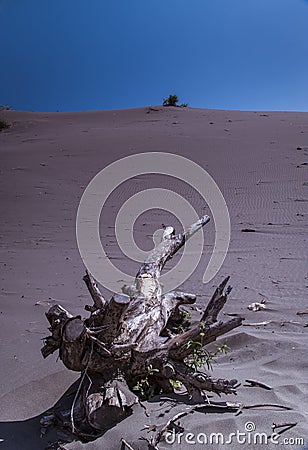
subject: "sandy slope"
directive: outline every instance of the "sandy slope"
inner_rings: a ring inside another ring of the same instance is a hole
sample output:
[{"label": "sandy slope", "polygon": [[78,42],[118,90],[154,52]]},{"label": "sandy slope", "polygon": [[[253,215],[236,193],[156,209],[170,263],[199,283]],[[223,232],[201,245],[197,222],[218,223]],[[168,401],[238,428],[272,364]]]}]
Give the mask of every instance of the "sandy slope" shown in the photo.
[{"label": "sandy slope", "polygon": [[[296,312],[308,309],[305,297],[307,246],[307,195],[308,113],[258,112],[221,111],[156,107],[157,111],[146,108],[118,111],[71,113],[27,113],[11,111],[0,112],[0,117],[12,122],[12,128],[0,133],[0,188],[1,204],[0,259],[1,275],[0,302],[1,364],[1,400],[0,449],[42,449],[53,435],[40,439],[37,416],[52,406],[77,377],[52,357],[44,361],[40,354],[41,339],[46,335],[47,324],[44,314],[50,304],[58,302],[75,314],[83,314],[83,306],[88,297],[82,278],[84,269],[75,241],[75,218],[79,200],[86,185],[98,171],[119,158],[141,152],[158,151],[176,153],[190,158],[205,168],[217,182],[226,199],[231,217],[232,231],[230,249],[222,269],[210,285],[204,286],[200,280],[213,245],[214,229],[211,223],[206,231],[207,247],[202,263],[182,288],[199,294],[199,305],[208,299],[215,285],[229,273],[234,287],[226,312],[242,314],[248,323],[272,320],[271,324],[257,327],[245,326],[225,337],[230,350],[227,355],[219,357],[213,375],[240,379],[253,378],[271,385],[271,391],[241,386],[236,399],[247,403],[275,402],[291,406],[294,411],[250,410],[236,417],[232,414],[197,413],[181,421],[187,431],[196,433],[244,431],[246,421],[254,421],[257,431],[270,434],[272,422],[298,422],[297,426],[282,435],[289,438],[308,437],[307,408],[307,315],[297,316]],[[204,211],[199,196],[186,185],[163,177],[148,176],[130,180],[111,197],[103,212],[102,235],[110,256],[116,258],[122,269],[129,265],[116,244],[112,229],[116,211],[129,196],[144,188],[156,186],[175,189],[192,203],[200,215]],[[86,446],[74,442],[66,448],[119,449],[122,436],[136,448],[145,448],[145,443],[138,440],[144,424],[164,422],[184,405],[170,409],[170,405],[152,402],[147,405],[152,417],[146,417],[142,409],[103,436],[100,440]],[[136,223],[136,239],[147,248],[154,230],[172,219],[166,212],[158,214],[145,213]],[[268,310],[255,313],[247,310],[248,303],[260,300],[264,295]],[[169,445],[162,443],[161,448],[204,448],[204,445]],[[127,270],[133,275],[139,265],[131,264]],[[238,448],[238,445],[212,446],[210,448]],[[243,228],[253,228],[256,232],[244,233]],[[266,448],[278,448],[269,444]]]}]

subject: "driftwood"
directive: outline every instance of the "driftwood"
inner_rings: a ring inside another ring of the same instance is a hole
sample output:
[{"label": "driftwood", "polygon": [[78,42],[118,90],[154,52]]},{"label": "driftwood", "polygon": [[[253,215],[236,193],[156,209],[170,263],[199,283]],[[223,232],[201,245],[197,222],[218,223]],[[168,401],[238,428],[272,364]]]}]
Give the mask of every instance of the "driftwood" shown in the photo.
[{"label": "driftwood", "polygon": [[59,425],[69,427],[76,435],[89,439],[102,433],[132,412],[132,407],[138,400],[133,388],[146,380],[147,385],[151,387],[153,394],[173,392],[172,381],[180,381],[185,387],[192,401],[204,402],[203,391],[211,391],[220,394],[235,394],[238,386],[237,380],[213,379],[206,373],[194,370],[188,360],[194,350],[216,340],[216,338],[241,325],[242,319],[238,316],[224,323],[216,319],[223,307],[231,290],[228,284],[229,276],[219,285],[203,313],[200,321],[191,323],[181,305],[193,304],[197,300],[194,294],[176,291],[163,293],[159,281],[160,274],[167,261],[183,246],[190,237],[204,226],[209,220],[208,216],[203,216],[185,232],[177,235],[172,227],[166,227],[161,242],[150,254],[146,261],[140,268],[132,285],[122,287],[123,294],[116,294],[108,301],[104,298],[91,274],[87,272],[84,279],[93,301],[93,305],[84,307],[91,314],[86,320],[78,316],[73,316],[59,305],[52,306],[46,315],[50,325],[51,336],[45,338],[42,354],[45,358],[58,349],[60,358],[68,369],[82,373],[80,383],[69,411],[57,412],[52,420]]},{"label": "driftwood", "polygon": [[[292,408],[277,404],[267,404],[269,403],[248,405],[236,402],[225,402],[221,403],[211,402],[206,402],[208,403],[196,404],[177,414],[170,418],[167,422],[162,425],[149,425],[145,427],[148,431],[155,431],[156,433],[149,438],[141,438],[147,441],[149,450],[159,450],[158,445],[163,435],[167,431],[173,430],[176,432],[183,432],[184,428],[176,421],[196,411],[209,410],[216,411],[214,410],[223,411],[236,412],[236,416],[246,409],[253,409],[267,407],[278,409],[291,410]],[[273,424],[272,427],[274,432],[276,428],[283,427],[293,427],[297,425],[297,423],[289,423],[287,424]]]},{"label": "driftwood", "polygon": [[245,381],[249,387],[259,387],[267,390],[271,390],[272,388],[268,385],[264,383],[260,382],[256,380],[248,379],[245,380]]}]

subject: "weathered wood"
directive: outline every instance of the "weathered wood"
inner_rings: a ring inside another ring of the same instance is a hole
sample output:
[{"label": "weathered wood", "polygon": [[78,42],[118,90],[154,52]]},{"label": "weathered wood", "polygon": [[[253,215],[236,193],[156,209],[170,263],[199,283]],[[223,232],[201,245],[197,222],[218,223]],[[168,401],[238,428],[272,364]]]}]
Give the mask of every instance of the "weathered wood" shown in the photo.
[{"label": "weathered wood", "polygon": [[160,274],[167,261],[184,245],[186,241],[204,226],[209,221],[209,217],[206,215],[199,219],[196,223],[190,226],[186,232],[175,235],[175,231],[173,227],[166,227],[162,237],[161,241],[149,255],[145,262],[140,268],[135,279],[135,283],[131,286],[124,286],[123,291],[131,296],[132,299],[123,318],[123,324],[116,342],[121,344],[129,342],[137,342],[139,350],[147,351],[156,346],[161,342],[160,335],[173,312],[178,313],[178,307],[180,304],[193,303],[196,298],[193,294],[175,293],[169,293],[163,296],[159,280]]},{"label": "weathered wood", "polygon": [[[200,326],[200,322],[193,325],[191,329],[167,342],[166,346],[169,350],[169,353],[172,358],[179,359],[183,359],[187,357],[192,351],[187,345],[188,342],[191,341],[202,344],[204,346],[216,340],[220,336],[236,328],[242,324],[242,318],[238,318],[236,317],[224,323],[222,322],[217,322],[211,325],[208,325],[204,327]],[[200,333],[204,334],[201,339]]]},{"label": "weathered wood", "polygon": [[93,300],[94,306],[90,307],[91,306],[86,305],[85,309],[90,311],[92,312],[96,310],[103,310],[106,305],[106,301],[102,294],[101,293],[96,282],[88,271],[86,271],[86,273],[83,279],[90,293]]},{"label": "weathered wood", "polygon": [[65,321],[68,319],[72,318],[73,316],[61,306],[57,304],[53,306],[52,306],[46,314],[46,316],[52,328]]},{"label": "weathered wood", "polygon": [[216,322],[218,314],[224,306],[227,300],[227,298],[233,287],[227,285],[230,277],[228,275],[223,281],[217,288],[214,293],[210,301],[207,306],[201,319],[201,321],[207,322],[205,324],[210,324]]},{"label": "weathered wood", "polygon": [[161,271],[167,262],[187,241],[191,237],[205,225],[209,222],[210,219],[208,215],[204,215],[195,223],[190,226],[186,232],[175,235],[175,231],[173,227],[166,227],[159,245],[150,253],[145,262],[140,268],[135,279],[138,279],[143,274],[150,274],[158,279]]},{"label": "weathered wood", "polygon": [[105,308],[105,313],[101,323],[105,328],[101,334],[99,335],[103,337],[105,343],[111,344],[121,332],[121,326],[124,319],[123,317],[130,303],[130,297],[126,295],[115,294],[107,304]]},{"label": "weathered wood", "polygon": [[[206,373],[193,370],[186,360],[193,351],[194,345],[205,346],[227,332],[241,325],[242,319],[237,317],[225,322],[217,321],[218,314],[222,309],[232,288],[227,285],[229,276],[220,284],[206,307],[200,321],[191,323],[182,305],[192,304],[197,300],[194,294],[174,291],[163,294],[159,280],[160,275],[166,263],[187,241],[190,237],[210,221],[208,216],[203,216],[185,232],[177,235],[172,227],[166,227],[160,243],[141,266],[132,285],[122,287],[123,295],[115,294],[109,301],[105,300],[92,276],[87,272],[84,279],[93,300],[93,306],[86,306],[86,310],[90,312],[90,316],[85,320],[78,316],[74,317],[58,305],[52,307],[46,315],[49,322],[52,335],[46,338],[42,353],[44,358],[59,348],[59,355],[63,362],[69,369],[82,372],[82,378],[71,409],[71,430],[80,436],[92,436],[103,432],[111,426],[131,413],[136,397],[132,391],[137,384],[144,383],[151,385],[154,393],[173,391],[172,380],[182,382],[193,401],[203,401],[203,391],[211,391],[217,393],[234,394],[238,385],[236,380],[213,379]],[[74,423],[74,416],[78,417],[78,428]]]},{"label": "weathered wood", "polygon": [[84,324],[80,316],[71,319],[67,322],[63,328],[62,335],[61,345],[60,350],[60,357],[66,366],[70,369],[76,371],[83,371],[86,367],[88,360],[88,355],[85,351],[85,345],[87,338],[86,329]]},{"label": "weathered wood", "polygon": [[247,386],[254,387],[259,387],[267,390],[271,390],[272,388],[268,385],[264,383],[260,382],[256,380],[248,379],[246,379],[245,382],[248,383]]},{"label": "weathered wood", "polygon": [[60,305],[53,305],[46,314],[46,316],[51,326],[49,329],[51,331],[52,335],[45,338],[45,344],[41,350],[43,357],[45,358],[51,354],[55,351],[60,348],[62,335],[62,330],[67,321],[74,317],[68,312]]},{"label": "weathered wood", "polygon": [[187,241],[193,235],[209,222],[210,218],[206,215],[203,215],[197,222],[193,224],[183,233],[176,235],[173,227],[166,227],[162,236],[161,241],[149,255],[144,264],[142,264],[136,276],[134,285],[130,286],[124,286],[122,291],[133,297],[141,293],[144,297],[153,297],[161,295],[161,288],[159,282],[159,276],[166,263]]},{"label": "weathered wood", "polygon": [[138,397],[130,391],[123,377],[118,377],[115,379],[109,381],[102,386],[101,385],[101,379],[97,376],[91,379],[90,389],[87,388],[87,392],[85,398],[87,420],[92,427],[100,432],[106,430],[130,414],[131,407],[138,402]]},{"label": "weathered wood", "polygon": [[[175,360],[170,360],[175,372],[172,378],[181,382],[187,387],[188,393],[192,388],[200,393],[204,390],[219,393],[231,394],[236,392],[236,387],[238,384],[237,380],[212,379],[210,376],[205,373],[201,372],[197,372],[182,362]],[[201,394],[199,398],[202,398]]]}]

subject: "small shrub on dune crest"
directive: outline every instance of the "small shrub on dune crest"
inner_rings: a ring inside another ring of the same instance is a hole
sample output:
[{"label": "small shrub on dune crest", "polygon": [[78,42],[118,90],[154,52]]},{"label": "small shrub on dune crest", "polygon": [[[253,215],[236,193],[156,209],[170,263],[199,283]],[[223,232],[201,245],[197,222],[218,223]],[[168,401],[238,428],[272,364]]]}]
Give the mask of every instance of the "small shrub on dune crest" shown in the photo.
[{"label": "small shrub on dune crest", "polygon": [[[0,131],[4,130],[10,127],[10,125],[6,120],[2,119],[0,119]],[[9,110],[12,108],[8,105],[0,104],[0,111],[4,111]]]},{"label": "small shrub on dune crest", "polygon": [[164,99],[163,102],[163,106],[174,106],[187,107],[188,105],[188,103],[183,103],[180,105],[177,104],[179,100],[176,94],[170,94],[169,97]]},{"label": "small shrub on dune crest", "polygon": [[1,131],[10,127],[9,123],[2,119],[0,119],[0,131]]},{"label": "small shrub on dune crest", "polygon": [[170,93],[169,97],[163,100],[163,106],[177,106],[178,100],[178,99],[177,95],[171,94]]}]

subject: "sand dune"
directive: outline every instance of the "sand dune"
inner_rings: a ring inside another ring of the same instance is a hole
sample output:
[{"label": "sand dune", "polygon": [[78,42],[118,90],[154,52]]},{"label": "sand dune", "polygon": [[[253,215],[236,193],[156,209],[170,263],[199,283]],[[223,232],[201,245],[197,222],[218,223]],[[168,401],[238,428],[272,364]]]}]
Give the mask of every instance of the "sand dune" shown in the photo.
[{"label": "sand dune", "polygon": [[[198,293],[198,306],[204,303],[224,276],[231,275],[232,293],[225,313],[238,313],[246,318],[243,326],[224,338],[230,349],[227,355],[219,356],[214,368],[213,376],[236,378],[244,384],[247,377],[271,385],[272,391],[241,385],[235,399],[230,396],[221,399],[247,403],[280,403],[292,407],[292,411],[266,410],[246,410],[239,416],[229,413],[195,413],[181,420],[186,432],[199,433],[244,431],[245,422],[254,422],[257,432],[270,434],[272,423],[297,422],[297,426],[284,433],[281,438],[308,438],[307,410],[307,315],[296,315],[300,311],[307,311],[307,193],[308,113],[219,111],[196,109],[154,107],[117,111],[70,113],[29,113],[14,111],[2,111],[0,116],[12,124],[11,128],[0,133],[0,185],[1,207],[0,255],[1,279],[0,304],[1,362],[1,400],[0,449],[43,449],[56,437],[50,432],[41,439],[38,426],[40,415],[54,404],[77,378],[79,374],[70,373],[55,356],[43,361],[40,353],[41,339],[47,335],[47,322],[44,315],[50,304],[60,303],[74,314],[86,314],[83,307],[89,298],[82,280],[84,269],[75,240],[75,219],[80,198],[86,186],[97,172],[119,158],[141,152],[169,152],[188,157],[205,168],[219,185],[229,208],[232,230],[230,248],[222,269],[208,285],[202,285],[202,276],[214,243],[214,224],[210,223],[206,231],[206,250],[196,272],[183,284],[183,289]],[[116,263],[133,275],[139,264],[129,262],[117,245],[113,229],[115,214],[124,201],[139,190],[156,186],[174,189],[189,200],[200,215],[204,212],[200,196],[187,185],[164,176],[148,176],[131,180],[117,190],[107,202],[102,214],[101,234],[110,256],[117,259]],[[134,414],[93,443],[83,444],[75,442],[64,446],[68,449],[120,449],[122,436],[136,449],[145,449],[147,444],[138,437],[147,435],[144,424],[163,423],[186,406],[180,403],[174,407],[155,399],[147,404],[149,418],[139,406]],[[153,232],[163,224],[175,220],[166,212],[144,214],[136,223],[136,241],[148,250]],[[161,448],[205,448],[202,444],[189,445],[183,441],[180,445],[161,442]],[[249,311],[247,305],[266,299],[267,310],[257,312]],[[211,445],[210,447],[236,449],[238,445]],[[268,325],[246,326],[269,320]],[[264,448],[259,446],[247,444],[247,448]],[[275,448],[275,444],[268,444],[265,448]],[[255,232],[242,232],[251,228]]]}]

